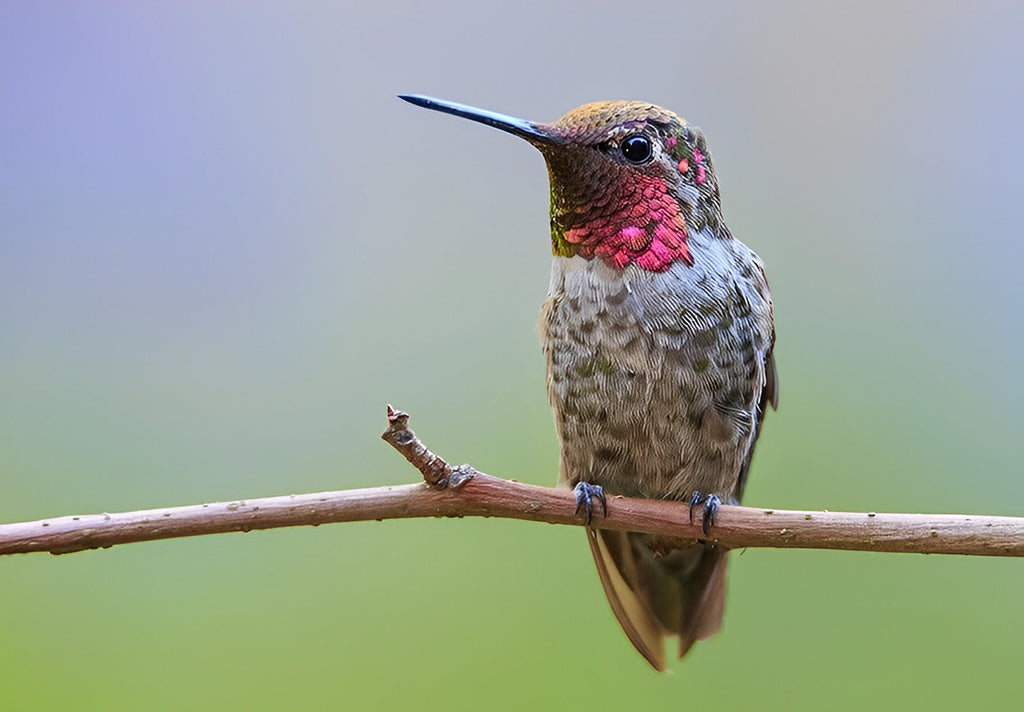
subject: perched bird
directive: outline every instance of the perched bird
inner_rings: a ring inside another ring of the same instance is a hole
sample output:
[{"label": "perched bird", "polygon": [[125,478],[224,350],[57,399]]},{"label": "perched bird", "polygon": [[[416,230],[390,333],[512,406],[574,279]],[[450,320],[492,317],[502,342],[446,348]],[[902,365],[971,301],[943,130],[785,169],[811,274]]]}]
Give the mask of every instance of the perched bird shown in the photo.
[{"label": "perched bird", "polygon": [[[755,253],[731,235],[722,217],[718,184],[704,134],[671,111],[639,100],[589,103],[546,125],[419,95],[399,95],[413,104],[477,121],[521,137],[539,149],[546,160],[550,181],[550,217],[553,263],[549,293],[542,309],[539,328],[547,361],[547,386],[561,447],[560,484],[576,487],[577,501],[591,517],[592,499],[606,506],[605,493],[681,501],[702,506],[705,535],[721,502],[739,503],[746,484],[753,450],[767,405],[778,405],[772,302],[762,262]],[[588,529],[589,542],[607,598],[628,639],[656,670],[666,669],[664,638],[676,636],[680,658],[699,640],[710,637],[722,625],[727,551],[712,544],[687,538]]]}]

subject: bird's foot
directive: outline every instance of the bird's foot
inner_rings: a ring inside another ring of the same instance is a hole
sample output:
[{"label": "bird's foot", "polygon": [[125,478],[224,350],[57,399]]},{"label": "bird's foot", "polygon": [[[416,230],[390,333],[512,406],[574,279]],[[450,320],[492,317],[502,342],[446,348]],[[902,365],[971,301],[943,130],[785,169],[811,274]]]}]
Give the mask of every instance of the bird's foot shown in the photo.
[{"label": "bird's foot", "polygon": [[607,502],[605,494],[601,486],[596,485],[581,481],[575,486],[574,491],[576,506],[575,513],[578,515],[582,507],[585,513],[585,523],[589,526],[592,520],[593,512],[593,498],[599,500],[601,504],[603,515],[607,517]]},{"label": "bird's foot", "polygon": [[722,503],[720,498],[715,494],[705,495],[695,490],[690,499],[689,519],[692,524],[693,520],[693,513],[696,506],[703,504],[702,519],[701,526],[703,534],[708,535],[713,524],[718,511]]}]

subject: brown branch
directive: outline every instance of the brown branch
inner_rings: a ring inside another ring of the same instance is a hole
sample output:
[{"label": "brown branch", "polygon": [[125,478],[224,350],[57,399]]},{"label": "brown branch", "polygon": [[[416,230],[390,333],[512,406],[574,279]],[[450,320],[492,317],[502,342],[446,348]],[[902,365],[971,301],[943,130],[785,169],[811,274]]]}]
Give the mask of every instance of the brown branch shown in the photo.
[{"label": "brown branch", "polygon": [[[453,468],[433,453],[408,429],[408,415],[389,408],[389,426],[383,437],[423,473],[426,483],[264,498],[111,514],[80,515],[0,525],[0,555],[33,552],[68,553],[134,542],[281,527],[397,518],[485,516],[579,525],[573,494],[566,490],[535,486],[490,476],[466,466]],[[709,537],[702,536],[699,510],[691,524],[687,504],[611,496],[606,517],[596,516],[592,525],[602,528],[708,539],[730,548],[758,547],[801,548],[1003,556],[1024,556],[1024,518],[969,515],[938,515],[796,511],[730,506],[720,508]]]}]

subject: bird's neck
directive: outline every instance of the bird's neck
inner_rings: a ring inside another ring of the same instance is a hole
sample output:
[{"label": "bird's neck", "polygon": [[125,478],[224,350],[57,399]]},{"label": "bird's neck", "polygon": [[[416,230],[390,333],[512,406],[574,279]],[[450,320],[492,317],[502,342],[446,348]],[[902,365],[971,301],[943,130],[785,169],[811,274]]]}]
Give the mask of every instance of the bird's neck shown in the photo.
[{"label": "bird's neck", "polygon": [[566,190],[553,183],[551,197],[551,219],[552,251],[555,256],[580,256],[586,259],[599,259],[610,267],[622,269],[632,264],[648,272],[664,272],[675,262],[693,263],[688,240],[689,229],[683,206],[661,178],[633,174],[626,180],[618,181],[614,188],[583,186],[584,190]]}]

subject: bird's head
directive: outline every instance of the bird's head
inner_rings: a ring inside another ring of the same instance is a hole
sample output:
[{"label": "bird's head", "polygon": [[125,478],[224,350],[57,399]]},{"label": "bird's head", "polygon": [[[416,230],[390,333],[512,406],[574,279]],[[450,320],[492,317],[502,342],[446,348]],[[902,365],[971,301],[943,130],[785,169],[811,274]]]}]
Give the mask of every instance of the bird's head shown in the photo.
[{"label": "bird's head", "polygon": [[635,264],[646,271],[661,272],[678,260],[691,265],[693,260],[688,243],[689,231],[720,227],[719,191],[704,134],[671,111],[649,103],[634,101],[596,102],[580,106],[550,124],[532,122],[450,102],[417,95],[399,95],[403,99],[420,106],[480,122],[524,138],[540,150],[546,159],[551,183],[551,224],[552,248],[554,255],[598,258],[616,269]]}]

